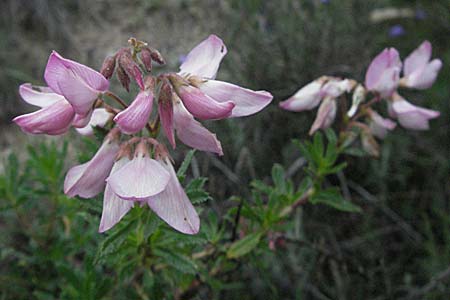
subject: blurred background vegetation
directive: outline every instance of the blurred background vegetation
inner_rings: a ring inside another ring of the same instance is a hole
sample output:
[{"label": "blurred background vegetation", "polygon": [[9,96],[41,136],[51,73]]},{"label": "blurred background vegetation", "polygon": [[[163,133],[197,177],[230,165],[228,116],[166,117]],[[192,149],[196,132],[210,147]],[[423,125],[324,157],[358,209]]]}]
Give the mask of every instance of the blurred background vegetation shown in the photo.
[{"label": "blurred background vegetation", "polygon": [[[308,205],[292,218],[292,234],[301,234],[309,244],[288,243],[281,250],[258,253],[243,264],[240,274],[229,275],[216,298],[271,299],[448,299],[450,292],[450,127],[450,67],[450,4],[448,0],[386,0],[374,1],[352,0],[222,0],[135,0],[131,1],[45,0],[3,0],[0,5],[0,96],[3,105],[0,114],[1,130],[0,231],[0,299],[146,299],[129,280],[121,280],[109,266],[91,264],[97,248],[104,237],[96,233],[99,213],[86,207],[86,201],[68,199],[62,195],[62,182],[66,170],[95,147],[71,133],[64,138],[28,137],[11,123],[11,117],[33,109],[20,101],[17,86],[25,81],[43,85],[43,72],[49,52],[54,49],[68,57],[98,69],[104,57],[125,44],[130,35],[145,40],[162,52],[168,63],[162,70],[177,70],[181,57],[212,32],[223,39],[229,50],[218,77],[251,88],[271,91],[275,97],[272,105],[256,116],[211,123],[207,125],[222,140],[225,156],[221,158],[197,152],[188,175],[208,177],[207,190],[214,199],[204,206],[220,215],[236,203],[228,200],[232,195],[250,196],[249,183],[255,179],[270,181],[270,170],[275,162],[285,166],[291,179],[297,182],[302,178],[301,155],[291,142],[292,138],[305,139],[315,113],[291,113],[278,109],[277,103],[291,95],[300,87],[321,75],[346,76],[361,80],[371,59],[385,47],[396,47],[404,58],[426,38],[433,44],[433,57],[441,58],[444,65],[435,85],[427,91],[404,93],[411,102],[440,111],[441,117],[431,122],[431,130],[424,132],[413,132],[398,128],[383,141],[380,160],[346,157],[349,166],[344,172],[328,179],[340,187],[352,200],[363,208],[363,214],[342,213],[322,206]],[[198,293],[196,299],[208,299],[207,293]],[[147,299],[160,299],[150,294]]]}]

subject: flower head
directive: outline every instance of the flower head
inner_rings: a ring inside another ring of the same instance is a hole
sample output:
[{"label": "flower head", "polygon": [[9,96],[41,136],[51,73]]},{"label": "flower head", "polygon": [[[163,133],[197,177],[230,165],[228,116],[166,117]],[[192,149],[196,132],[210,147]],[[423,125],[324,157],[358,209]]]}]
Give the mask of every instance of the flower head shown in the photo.
[{"label": "flower head", "polygon": [[401,68],[402,64],[397,50],[393,48],[387,48],[374,58],[369,67],[366,73],[365,82],[366,88],[370,91],[374,91],[379,93],[383,97],[388,97],[392,95],[396,89],[398,85]]},{"label": "flower head", "polygon": [[108,80],[100,73],[88,67],[71,60],[63,58],[55,51],[53,51],[49,58],[45,71],[44,77],[49,87],[56,93],[65,97],[65,98],[72,106],[76,114],[83,116],[87,116],[93,108],[93,104],[99,95],[107,90],[109,86]]},{"label": "flower head", "polygon": [[404,68],[404,78],[402,78],[401,82],[404,86],[412,88],[421,89],[426,89],[432,86],[437,77],[438,73],[442,66],[442,61],[439,59],[434,59],[430,61],[432,52],[432,47],[429,41],[425,41],[416,49],[405,59]]}]

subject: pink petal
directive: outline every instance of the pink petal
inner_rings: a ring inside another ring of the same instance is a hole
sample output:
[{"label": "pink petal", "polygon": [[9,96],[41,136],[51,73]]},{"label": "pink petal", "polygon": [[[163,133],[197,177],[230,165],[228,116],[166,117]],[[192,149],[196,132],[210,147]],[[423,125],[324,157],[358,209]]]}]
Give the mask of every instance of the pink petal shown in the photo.
[{"label": "pink petal", "polygon": [[336,116],[337,107],[335,99],[330,98],[326,97],[320,106],[315,120],[309,132],[310,135],[315,134],[313,133],[319,129],[324,129],[329,127],[333,122]]},{"label": "pink petal", "polygon": [[[119,222],[134,205],[134,201],[129,201],[122,199],[115,194],[112,190],[109,184],[106,184],[105,193],[104,191],[103,207],[101,219],[99,229],[99,233],[104,232],[110,229]],[[111,173],[113,173],[118,170],[126,164],[130,160],[126,157],[124,157],[116,162],[113,166]]]},{"label": "pink petal", "polygon": [[233,102],[235,106],[230,117],[238,117],[247,116],[258,112],[268,105],[272,101],[273,97],[269,92],[263,91],[255,91],[237,86],[226,82],[211,80],[207,80],[199,86],[200,90],[213,99],[221,103],[229,101]]},{"label": "pink petal", "polygon": [[298,112],[306,110],[310,110],[314,108],[319,104],[322,99],[320,93],[323,82],[315,80],[302,88],[296,92],[293,96],[286,100],[282,102],[280,102],[279,106],[284,109],[287,110]]},{"label": "pink petal", "polygon": [[389,119],[384,118],[374,111],[371,111],[370,114],[371,121],[370,124],[371,133],[381,139],[383,139],[386,135],[388,130],[392,130],[396,127],[396,123]]},{"label": "pink petal", "polygon": [[19,125],[24,132],[34,134],[39,134],[58,135],[66,132],[69,128],[74,117],[74,112],[72,107],[66,100],[59,100],[51,105],[43,108],[35,112],[19,116],[12,120],[18,125]]},{"label": "pink petal", "polygon": [[107,109],[102,108],[98,108],[93,110],[92,116],[89,122],[85,127],[81,128],[76,128],[77,132],[82,135],[87,136],[93,135],[93,127],[104,127],[109,120],[110,120],[112,116],[113,115],[105,110]]},{"label": "pink petal", "polygon": [[133,134],[138,132],[143,129],[146,125],[150,116],[152,110],[153,100],[153,93],[149,90],[140,92],[130,106],[115,116],[114,120],[117,124],[121,131],[126,134]]},{"label": "pink petal", "polygon": [[38,86],[34,87],[29,83],[24,83],[19,88],[19,93],[23,100],[32,105],[42,107],[46,107],[53,104],[58,101],[65,100],[64,97],[53,92],[47,87],[42,87]]},{"label": "pink petal", "polygon": [[398,85],[399,75],[401,68],[402,64],[397,50],[393,48],[387,48],[377,56],[371,63],[366,73],[365,83],[367,90],[377,91],[381,93],[383,97],[390,96]]},{"label": "pink petal", "polygon": [[72,105],[76,113],[83,116],[87,115],[92,108],[92,106],[99,94],[107,90],[109,83],[100,73],[87,67],[72,61],[63,58],[54,51],[50,56],[45,72],[44,76],[47,83],[55,92],[64,96]]},{"label": "pink petal", "polygon": [[78,79],[79,78],[83,81],[92,89],[97,91],[98,93],[106,91],[109,87],[109,82],[102,74],[91,68],[74,61],[64,58],[55,51],[53,51],[50,56],[47,64],[44,76],[45,79],[50,88],[52,88],[55,92],[59,93],[58,90],[59,75],[70,69]]},{"label": "pink petal", "polygon": [[185,144],[193,148],[203,151],[211,152],[216,153],[219,155],[223,155],[222,147],[219,141],[217,140],[216,135],[210,132],[197,121],[194,118],[186,109],[179,98],[174,101],[174,125],[177,133],[177,137]]},{"label": "pink petal", "polygon": [[129,200],[145,200],[163,191],[166,187],[170,179],[170,175],[157,161],[146,156],[138,155],[120,169],[110,175],[107,180],[115,194],[124,199]]},{"label": "pink petal", "polygon": [[197,118],[205,120],[210,119],[221,119],[229,117],[232,113],[233,108],[236,107],[234,103],[230,101],[226,102],[218,102],[212,98],[207,95],[199,89],[190,85],[183,85],[175,86],[178,96],[180,97],[188,111]]},{"label": "pink petal", "polygon": [[399,68],[388,68],[390,69],[386,69],[380,77],[379,80],[373,90],[379,92],[382,97],[390,97],[395,91],[397,87],[399,82],[399,78],[400,70]]},{"label": "pink petal", "polygon": [[416,130],[425,130],[429,129],[429,125],[428,120],[436,118],[441,114],[439,112],[428,109],[423,108],[413,105],[402,98],[397,98],[392,105],[392,108],[396,115],[399,122],[404,128]]},{"label": "pink petal", "polygon": [[72,126],[76,128],[82,128],[88,125],[93,113],[93,110],[90,110],[87,115],[82,115],[76,114],[72,123]]},{"label": "pink petal", "polygon": [[117,141],[112,141],[106,140],[91,160],[83,164],[71,168],[67,173],[64,184],[64,193],[70,197],[73,197],[77,195],[83,198],[89,198],[93,197],[102,191],[105,186],[105,178],[109,175],[119,148]]},{"label": "pink petal", "polygon": [[186,234],[194,234],[198,233],[200,225],[200,219],[195,209],[186,194],[183,188],[179,182],[173,167],[171,163],[167,160],[164,162],[159,162],[170,175],[170,180],[165,190],[157,195],[150,197],[147,201],[150,208],[162,219],[170,226],[179,231]]},{"label": "pink petal", "polygon": [[346,79],[342,80],[331,80],[326,83],[321,89],[321,95],[328,96],[334,98],[336,98],[342,95],[343,93],[348,92],[352,89],[354,84],[350,80]]},{"label": "pink petal", "polygon": [[406,79],[406,86],[411,88],[422,89],[426,89],[431,87],[435,81],[440,70],[442,66],[442,61],[439,59],[435,59],[427,64],[421,69],[419,69],[411,73]]},{"label": "pink petal", "polygon": [[424,68],[428,63],[431,57],[432,53],[432,47],[430,41],[425,41],[416,49],[405,59],[404,64],[404,76],[408,76],[417,71]]},{"label": "pink petal", "polygon": [[227,54],[227,49],[223,42],[220,38],[215,35],[211,35],[195,47],[187,56],[184,62],[180,67],[180,74],[187,74],[196,75],[204,78],[213,79],[215,78],[222,59]]}]

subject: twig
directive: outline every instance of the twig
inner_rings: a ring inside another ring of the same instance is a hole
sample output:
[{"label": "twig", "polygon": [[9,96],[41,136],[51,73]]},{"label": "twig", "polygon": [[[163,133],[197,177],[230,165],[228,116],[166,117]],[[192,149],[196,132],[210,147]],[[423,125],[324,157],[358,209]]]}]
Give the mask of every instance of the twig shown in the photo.
[{"label": "twig", "polygon": [[420,243],[422,240],[422,236],[417,232],[400,216],[394,211],[388,207],[380,203],[380,202],[377,198],[362,187],[352,181],[349,181],[349,187],[356,191],[359,195],[369,202],[379,207],[388,217],[398,224],[401,229],[416,243]]},{"label": "twig", "polygon": [[422,287],[411,292],[405,297],[401,300],[414,299],[420,298],[430,292],[438,286],[438,285],[449,277],[450,277],[450,265],[448,268],[431,278],[431,279],[427,284]]}]

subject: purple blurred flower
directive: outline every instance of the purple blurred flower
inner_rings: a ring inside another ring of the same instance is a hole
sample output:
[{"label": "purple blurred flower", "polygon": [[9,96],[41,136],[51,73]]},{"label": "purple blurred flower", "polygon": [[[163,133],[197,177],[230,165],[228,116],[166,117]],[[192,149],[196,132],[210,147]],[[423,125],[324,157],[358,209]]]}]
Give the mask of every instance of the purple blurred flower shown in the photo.
[{"label": "purple blurred flower", "polygon": [[415,12],[415,18],[418,20],[423,20],[427,18],[427,13],[422,9],[417,9]]},{"label": "purple blurred flower", "polygon": [[398,24],[391,27],[390,28],[388,32],[388,35],[393,38],[403,36],[406,32],[403,26]]}]

